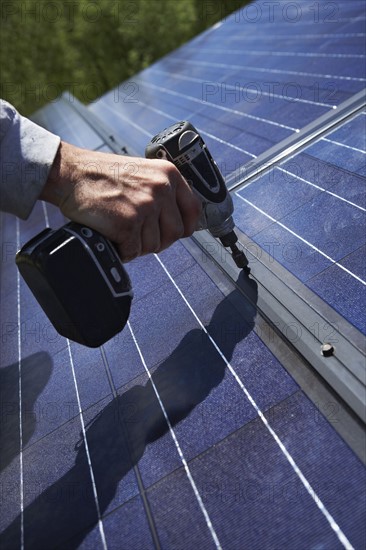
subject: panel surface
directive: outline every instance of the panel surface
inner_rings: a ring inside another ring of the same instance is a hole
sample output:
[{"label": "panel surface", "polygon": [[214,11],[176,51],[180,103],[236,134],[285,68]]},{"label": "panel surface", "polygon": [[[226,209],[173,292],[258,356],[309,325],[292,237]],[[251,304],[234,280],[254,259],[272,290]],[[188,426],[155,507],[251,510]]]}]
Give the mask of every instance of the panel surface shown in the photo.
[{"label": "panel surface", "polygon": [[[89,108],[110,125],[117,135],[125,139],[128,134],[134,149],[141,154],[153,134],[180,119],[190,120],[200,131],[223,174],[233,187],[232,175],[238,174],[245,178],[246,166],[269,148],[290,136],[301,136],[301,130],[327,113],[336,113],[338,106],[365,88],[365,16],[361,1],[338,2],[255,3],[241,9],[216,26],[102,97]],[[365,241],[365,114],[361,113],[321,138],[303,152],[293,157],[235,193],[235,219],[239,228],[261,246],[262,252],[276,259],[364,334],[366,330],[365,278],[361,273],[365,265],[362,252]]]}]

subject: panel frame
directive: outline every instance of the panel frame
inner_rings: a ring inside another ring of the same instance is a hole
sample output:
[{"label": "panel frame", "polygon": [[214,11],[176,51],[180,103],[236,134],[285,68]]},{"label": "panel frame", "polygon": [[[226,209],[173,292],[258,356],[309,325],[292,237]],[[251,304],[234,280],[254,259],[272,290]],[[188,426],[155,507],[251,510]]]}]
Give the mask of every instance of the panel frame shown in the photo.
[{"label": "panel frame", "polygon": [[297,133],[292,134],[251,161],[239,168],[229,175],[226,181],[229,191],[237,191],[253,179],[272,167],[276,164],[297,153],[324,134],[337,127],[348,119],[362,111],[366,105],[366,88],[344,102],[335,109],[326,113],[303,128]]}]

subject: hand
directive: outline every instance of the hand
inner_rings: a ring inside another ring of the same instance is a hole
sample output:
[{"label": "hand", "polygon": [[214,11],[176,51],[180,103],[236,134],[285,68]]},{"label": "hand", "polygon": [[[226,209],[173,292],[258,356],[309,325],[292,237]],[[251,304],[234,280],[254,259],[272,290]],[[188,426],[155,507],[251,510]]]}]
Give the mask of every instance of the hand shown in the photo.
[{"label": "hand", "polygon": [[168,161],[129,157],[84,150],[62,142],[49,176],[40,198],[57,205],[67,218],[97,230],[115,244],[123,261],[128,261],[140,255],[162,251],[180,238],[190,236],[195,230],[201,211],[201,203],[174,165]]}]

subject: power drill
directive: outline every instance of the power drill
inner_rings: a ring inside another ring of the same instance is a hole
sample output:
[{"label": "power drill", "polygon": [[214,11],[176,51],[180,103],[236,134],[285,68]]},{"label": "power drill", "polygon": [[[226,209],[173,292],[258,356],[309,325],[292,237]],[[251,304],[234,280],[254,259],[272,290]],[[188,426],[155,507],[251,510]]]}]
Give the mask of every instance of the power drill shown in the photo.
[{"label": "power drill", "polygon": [[156,158],[168,160],[175,165],[202,202],[202,213],[197,230],[208,229],[214,237],[219,238],[224,247],[229,247],[236,265],[247,273],[249,273],[248,261],[243,251],[239,250],[236,244],[238,240],[234,230],[235,225],[232,216],[234,208],[231,196],[228,192],[223,178],[204,141],[192,124],[186,121],[181,121],[167,128],[152,138],[151,142],[146,147],[145,154],[146,158]]},{"label": "power drill", "polygon": [[[57,230],[47,228],[24,245],[16,256],[16,263],[20,273],[56,330],[59,334],[88,347],[98,347],[121,331],[128,321],[133,294],[131,282],[116,249],[111,242],[94,230],[74,222],[70,222]],[[146,158],[164,158],[174,163],[202,201],[203,206],[199,229],[208,229],[214,237],[218,237],[225,247],[230,247],[235,263],[249,274],[248,261],[243,252],[238,249],[232,216],[233,204],[222,177],[205,144],[196,129],[189,122],[179,122],[154,137],[146,148]]]}]

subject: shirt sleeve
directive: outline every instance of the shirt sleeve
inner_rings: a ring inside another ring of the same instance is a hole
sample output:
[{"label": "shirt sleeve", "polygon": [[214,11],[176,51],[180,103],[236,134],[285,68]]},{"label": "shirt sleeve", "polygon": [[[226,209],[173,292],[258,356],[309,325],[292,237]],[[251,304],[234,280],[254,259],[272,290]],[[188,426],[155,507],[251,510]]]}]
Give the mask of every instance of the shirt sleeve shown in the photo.
[{"label": "shirt sleeve", "polygon": [[47,180],[50,169],[53,163],[60,144],[60,138],[44,129],[18,113],[16,109],[6,101],[0,99],[0,210],[11,213],[22,219],[27,219],[31,212]]}]

